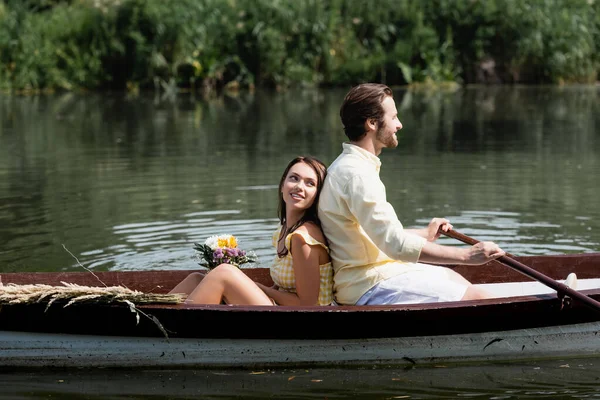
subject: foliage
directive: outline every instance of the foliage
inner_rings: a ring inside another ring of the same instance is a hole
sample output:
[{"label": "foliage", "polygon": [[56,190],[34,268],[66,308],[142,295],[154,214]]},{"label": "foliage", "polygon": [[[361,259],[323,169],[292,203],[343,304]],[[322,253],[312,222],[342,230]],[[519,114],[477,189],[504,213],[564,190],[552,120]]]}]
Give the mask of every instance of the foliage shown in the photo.
[{"label": "foliage", "polygon": [[426,14],[437,28],[439,37],[447,31],[451,32],[455,53],[468,81],[477,81],[486,61],[492,61],[495,66],[496,79],[503,82],[520,82],[537,83],[550,82],[559,83],[569,81],[592,82],[597,78],[598,62],[595,40],[598,34],[598,6],[594,0],[575,0],[566,2],[561,0],[538,0],[527,2],[516,0],[465,1],[433,0],[426,3]]},{"label": "foliage", "polygon": [[418,82],[590,82],[596,79],[598,68],[597,44],[600,34],[600,2],[593,0],[536,0],[525,2],[518,0],[379,0],[375,3],[359,0],[113,0],[0,0],[0,88],[19,90],[62,89],[120,89],[155,88],[159,90],[200,89],[207,91],[216,89],[259,86],[283,88],[294,85],[345,85],[374,80],[394,85]]}]

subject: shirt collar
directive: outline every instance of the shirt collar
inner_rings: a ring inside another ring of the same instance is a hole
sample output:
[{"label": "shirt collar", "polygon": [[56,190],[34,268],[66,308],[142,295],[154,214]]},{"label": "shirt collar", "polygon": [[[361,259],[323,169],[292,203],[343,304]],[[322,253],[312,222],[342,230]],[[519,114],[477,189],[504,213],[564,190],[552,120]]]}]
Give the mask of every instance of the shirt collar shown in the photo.
[{"label": "shirt collar", "polygon": [[342,143],[343,153],[348,154],[352,154],[357,156],[367,161],[374,166],[374,167],[378,173],[380,170],[381,164],[381,160],[376,156],[370,152],[356,145],[350,143],[344,142],[346,143]]}]

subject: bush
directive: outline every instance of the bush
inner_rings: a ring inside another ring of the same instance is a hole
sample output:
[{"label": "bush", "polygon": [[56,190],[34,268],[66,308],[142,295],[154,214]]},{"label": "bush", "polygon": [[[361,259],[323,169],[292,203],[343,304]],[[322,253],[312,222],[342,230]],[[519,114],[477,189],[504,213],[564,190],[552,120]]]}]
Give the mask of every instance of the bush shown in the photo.
[{"label": "bush", "polygon": [[209,90],[231,87],[269,87],[347,85],[367,81],[380,81],[393,85],[423,82],[517,82],[538,83],[591,82],[596,79],[598,68],[597,44],[600,40],[600,2],[588,0],[533,0],[529,2],[517,0],[379,0],[376,5],[360,0],[60,0],[0,0],[0,88],[17,90],[157,88],[161,90],[176,90],[181,87]]}]

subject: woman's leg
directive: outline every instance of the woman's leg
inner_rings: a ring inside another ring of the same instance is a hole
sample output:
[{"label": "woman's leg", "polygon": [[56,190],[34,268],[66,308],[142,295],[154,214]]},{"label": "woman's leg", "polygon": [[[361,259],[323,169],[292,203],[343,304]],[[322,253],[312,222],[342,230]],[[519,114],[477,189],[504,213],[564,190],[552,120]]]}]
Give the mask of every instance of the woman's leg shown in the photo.
[{"label": "woman's leg", "polygon": [[271,299],[247,276],[237,267],[227,264],[221,264],[208,273],[186,299],[186,303],[203,304],[220,304],[224,298],[228,304],[261,305],[273,305]]},{"label": "woman's leg", "polygon": [[198,285],[201,281],[206,275],[203,273],[195,272],[190,274],[185,278],[170,291],[169,290],[169,294],[176,294],[183,293],[189,295]]}]

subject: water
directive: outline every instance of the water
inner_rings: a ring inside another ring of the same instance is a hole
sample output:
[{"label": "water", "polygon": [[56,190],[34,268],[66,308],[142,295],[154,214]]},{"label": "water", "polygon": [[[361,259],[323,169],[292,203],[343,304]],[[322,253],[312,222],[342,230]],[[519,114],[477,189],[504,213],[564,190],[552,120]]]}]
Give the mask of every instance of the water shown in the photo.
[{"label": "water", "polygon": [[[95,270],[196,269],[192,244],[216,233],[236,233],[245,247],[256,251],[266,266],[273,254],[268,234],[276,227],[276,186],[285,164],[297,154],[313,154],[329,164],[339,154],[344,138],[337,111],[346,90],[306,91],[278,94],[266,92],[240,94],[207,100],[183,94],[176,98],[98,94],[27,97],[0,97],[0,268],[0,272],[71,270],[82,269],[65,249],[69,249],[84,265]],[[599,95],[598,87],[520,88],[469,88],[454,92],[395,92],[403,130],[399,132],[399,148],[382,152],[382,179],[387,184],[388,197],[406,227],[424,226],[432,216],[449,217],[457,230],[480,239],[494,239],[513,254],[549,254],[598,251],[600,247],[598,170],[600,166]],[[445,238],[440,243],[458,244]]]},{"label": "water", "polygon": [[233,398],[256,399],[276,398],[281,399],[333,399],[350,398],[374,400],[409,399],[585,399],[600,398],[600,365],[597,359],[558,359],[541,363],[493,364],[484,367],[472,365],[460,366],[438,365],[434,367],[401,369],[380,367],[371,369],[321,369],[245,370],[119,370],[20,372],[0,372],[0,399],[47,399],[62,398],[95,399],[229,399]]},{"label": "water", "polygon": [[[68,94],[28,97],[0,97],[0,272],[82,270],[78,262],[93,270],[196,269],[192,245],[217,232],[235,234],[244,248],[256,251],[262,267],[274,256],[269,235],[276,226],[277,184],[286,162],[298,154],[311,154],[330,164],[339,153],[344,139],[337,113],[346,90],[296,90],[284,93],[257,92],[203,99],[187,93],[174,98],[151,95],[132,97],[120,94]],[[435,216],[449,218],[457,231],[482,240],[493,240],[515,255],[556,254],[600,251],[600,184],[600,87],[474,87],[453,91],[394,92],[404,129],[399,132],[399,148],[382,152],[382,176],[389,200],[406,227],[421,227]],[[0,392],[19,398],[47,398],[76,393],[91,398],[103,392],[115,398],[142,397],[144,391],[159,398],[196,397],[200,392],[211,398],[251,397],[364,398],[570,398],[599,397],[595,388],[600,370],[597,360],[575,363],[496,366],[376,371],[348,369],[275,371],[254,375],[249,372],[150,371],[36,373],[3,373]],[[459,245],[454,239],[440,238],[440,244]]]}]

